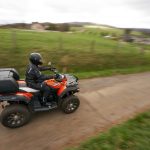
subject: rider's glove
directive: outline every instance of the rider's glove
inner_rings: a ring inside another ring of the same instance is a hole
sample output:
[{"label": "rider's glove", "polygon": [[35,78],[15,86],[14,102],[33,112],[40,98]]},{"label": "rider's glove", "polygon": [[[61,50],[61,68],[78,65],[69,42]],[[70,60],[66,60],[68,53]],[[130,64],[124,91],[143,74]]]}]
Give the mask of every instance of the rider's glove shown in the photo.
[{"label": "rider's glove", "polygon": [[61,76],[59,74],[55,74],[54,77],[56,79],[57,79]]}]

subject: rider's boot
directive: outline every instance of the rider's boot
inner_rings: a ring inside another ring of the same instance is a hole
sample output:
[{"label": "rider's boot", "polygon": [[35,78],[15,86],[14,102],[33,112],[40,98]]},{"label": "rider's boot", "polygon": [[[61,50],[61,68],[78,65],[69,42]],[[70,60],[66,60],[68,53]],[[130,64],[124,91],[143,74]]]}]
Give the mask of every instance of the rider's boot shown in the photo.
[{"label": "rider's boot", "polygon": [[43,97],[42,102],[43,105],[46,106],[51,106],[51,103],[49,102],[47,102],[47,98]]}]

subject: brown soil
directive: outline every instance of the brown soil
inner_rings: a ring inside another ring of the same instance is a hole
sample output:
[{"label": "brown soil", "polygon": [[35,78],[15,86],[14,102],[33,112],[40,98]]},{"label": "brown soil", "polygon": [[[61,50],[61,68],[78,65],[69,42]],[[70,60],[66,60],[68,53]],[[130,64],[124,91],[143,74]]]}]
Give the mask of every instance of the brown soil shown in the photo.
[{"label": "brown soil", "polygon": [[150,108],[150,73],[139,73],[141,74],[127,75],[123,75],[111,77],[90,79],[80,81],[80,85],[81,91],[78,95],[81,101],[81,105],[79,109],[73,114],[67,115],[58,110],[56,110],[49,112],[45,112],[34,114],[33,118],[29,124],[21,128],[15,129],[9,129],[4,127],[0,124],[0,150],[60,150],[70,146],[78,144],[89,137],[96,134],[109,128],[113,125],[121,122],[133,116],[138,113]]}]

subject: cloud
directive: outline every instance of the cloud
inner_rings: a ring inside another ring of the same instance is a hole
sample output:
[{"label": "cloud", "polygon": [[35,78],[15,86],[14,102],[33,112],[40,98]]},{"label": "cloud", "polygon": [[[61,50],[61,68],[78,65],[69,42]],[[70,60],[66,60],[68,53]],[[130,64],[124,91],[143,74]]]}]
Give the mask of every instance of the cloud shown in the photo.
[{"label": "cloud", "polygon": [[144,12],[142,13],[150,13],[150,8],[149,10],[150,6],[150,1],[148,0],[132,0],[128,1],[127,5],[132,9],[136,9],[137,10],[142,12],[140,13]]},{"label": "cloud", "polygon": [[149,15],[150,9],[149,10],[150,2],[147,0],[114,0],[116,1],[108,0],[103,0],[105,1],[99,0],[79,0],[81,1],[73,0],[20,0],[16,2],[17,1],[10,0],[6,0],[4,1],[0,1],[0,22],[10,22],[29,22],[36,21],[43,22],[47,21],[51,22],[55,22],[78,21],[89,21],[98,23],[107,24],[123,27],[150,27],[149,25],[150,19]]}]

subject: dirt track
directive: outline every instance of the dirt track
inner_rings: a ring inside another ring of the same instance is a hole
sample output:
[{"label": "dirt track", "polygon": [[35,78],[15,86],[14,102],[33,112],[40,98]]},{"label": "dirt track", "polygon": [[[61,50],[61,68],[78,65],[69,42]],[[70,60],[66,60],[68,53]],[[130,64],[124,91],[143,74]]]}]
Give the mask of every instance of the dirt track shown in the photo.
[{"label": "dirt track", "polygon": [[50,112],[39,113],[35,115],[31,122],[27,125],[21,128],[12,130],[13,129],[8,129],[0,125],[0,150],[60,150],[65,147],[79,143],[84,139],[101,131],[111,126],[132,116],[136,113],[144,110],[150,108],[150,73],[142,73],[140,74],[130,75],[110,77],[104,78],[99,78],[87,80],[81,80],[80,85],[81,91],[79,95],[81,101],[81,105],[77,112],[69,115],[64,114],[58,110]]}]

